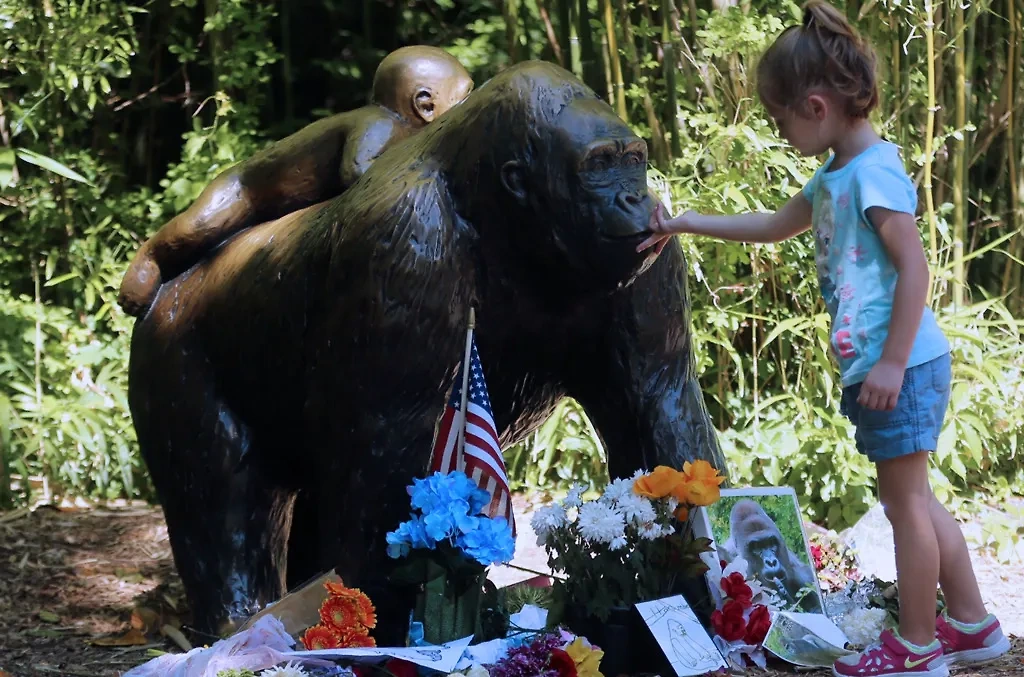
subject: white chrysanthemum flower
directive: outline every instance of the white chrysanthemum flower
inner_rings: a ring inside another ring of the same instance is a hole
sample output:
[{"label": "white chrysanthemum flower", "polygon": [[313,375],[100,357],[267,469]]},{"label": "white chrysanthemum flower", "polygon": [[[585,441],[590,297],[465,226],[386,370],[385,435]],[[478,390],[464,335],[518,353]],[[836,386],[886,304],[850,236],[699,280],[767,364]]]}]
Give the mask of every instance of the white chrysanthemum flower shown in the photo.
[{"label": "white chrysanthemum flower", "polygon": [[259,677],[309,677],[309,674],[297,664],[289,663],[280,667],[275,667],[261,672]]},{"label": "white chrysanthemum flower", "polygon": [[616,479],[609,484],[605,489],[601,500],[612,505],[618,505],[622,500],[636,495],[633,491],[634,480],[624,479]]},{"label": "white chrysanthemum flower", "polygon": [[550,504],[537,510],[531,519],[531,526],[537,536],[538,545],[543,545],[546,541],[551,531],[564,527],[567,519],[566,509],[562,505],[556,504]]},{"label": "white chrysanthemum flower", "polygon": [[654,540],[661,537],[671,535],[676,530],[671,526],[663,526],[655,522],[649,522],[641,525],[638,530],[640,537],[646,540]]},{"label": "white chrysanthemum flower", "polygon": [[588,540],[605,543],[609,543],[618,537],[624,535],[625,521],[622,514],[605,504],[598,502],[585,503],[580,509],[578,522],[581,535]]},{"label": "white chrysanthemum flower", "polygon": [[566,508],[578,508],[583,504],[582,495],[589,487],[589,485],[578,483],[574,483],[562,503]]},{"label": "white chrysanthemum flower", "polygon": [[887,613],[885,609],[875,608],[857,608],[852,610],[840,619],[838,625],[852,644],[862,647],[876,640],[883,629]]},{"label": "white chrysanthemum flower", "polygon": [[622,497],[616,505],[616,506],[626,519],[639,525],[654,522],[657,516],[651,501],[644,497],[634,494]]},{"label": "white chrysanthemum flower", "polygon": [[609,546],[611,550],[621,550],[627,546],[627,539],[623,536],[619,536],[612,540]]},{"label": "white chrysanthemum flower", "polygon": [[668,510],[671,514],[675,512],[679,505],[679,500],[674,496],[669,496],[667,500]]}]

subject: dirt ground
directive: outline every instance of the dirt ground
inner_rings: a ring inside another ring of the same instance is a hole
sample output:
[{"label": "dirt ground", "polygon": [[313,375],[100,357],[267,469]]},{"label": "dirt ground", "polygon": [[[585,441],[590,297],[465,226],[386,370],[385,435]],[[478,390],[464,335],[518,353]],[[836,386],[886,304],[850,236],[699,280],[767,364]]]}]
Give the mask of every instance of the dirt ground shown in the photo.
[{"label": "dirt ground", "polygon": [[[0,513],[0,677],[115,677],[151,658],[150,650],[179,651],[185,640],[177,630],[189,624],[183,594],[175,574],[166,530],[159,509],[137,504],[122,508],[67,510],[41,508],[33,512]],[[961,671],[959,677],[1024,674],[1024,565],[1002,566],[978,554],[975,561],[987,602],[994,603],[1008,632],[1014,634],[1011,656],[978,672]],[[518,500],[519,541],[515,563],[530,569],[545,571],[543,553],[538,549],[528,523],[528,505]],[[492,576],[500,584],[531,576],[527,573],[503,568]],[[804,671],[796,674],[827,674]],[[791,671],[770,674],[795,674]]]}]

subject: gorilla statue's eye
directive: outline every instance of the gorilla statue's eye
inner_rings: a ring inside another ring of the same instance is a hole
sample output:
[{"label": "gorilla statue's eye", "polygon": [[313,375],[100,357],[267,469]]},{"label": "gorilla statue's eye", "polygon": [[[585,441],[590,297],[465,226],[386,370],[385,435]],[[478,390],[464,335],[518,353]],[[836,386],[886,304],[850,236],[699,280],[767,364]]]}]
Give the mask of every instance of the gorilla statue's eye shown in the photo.
[{"label": "gorilla statue's eye", "polygon": [[606,152],[602,152],[590,156],[586,162],[586,168],[590,171],[604,171],[610,168],[613,163],[613,158],[611,154]]},{"label": "gorilla statue's eye", "polygon": [[643,164],[643,158],[640,152],[633,151],[626,154],[624,163],[628,166],[633,166]]}]

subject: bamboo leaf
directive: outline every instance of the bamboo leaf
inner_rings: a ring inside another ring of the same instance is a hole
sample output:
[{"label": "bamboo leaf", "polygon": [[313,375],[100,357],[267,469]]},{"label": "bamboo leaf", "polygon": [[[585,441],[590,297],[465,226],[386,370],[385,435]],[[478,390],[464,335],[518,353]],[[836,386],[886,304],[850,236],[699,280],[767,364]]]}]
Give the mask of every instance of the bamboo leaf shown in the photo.
[{"label": "bamboo leaf", "polygon": [[24,161],[60,175],[66,178],[92,186],[94,185],[80,174],[63,164],[53,159],[25,148],[19,148],[16,150],[17,156]]}]

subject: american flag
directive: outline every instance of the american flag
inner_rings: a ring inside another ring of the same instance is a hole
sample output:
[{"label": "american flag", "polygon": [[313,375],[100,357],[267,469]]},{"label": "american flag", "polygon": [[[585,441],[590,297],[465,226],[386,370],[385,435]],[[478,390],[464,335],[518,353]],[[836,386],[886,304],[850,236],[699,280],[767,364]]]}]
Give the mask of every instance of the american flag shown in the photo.
[{"label": "american flag", "polygon": [[459,433],[463,422],[461,413],[463,372],[464,364],[454,383],[451,395],[435,435],[429,473],[438,472],[447,473],[458,470],[466,473],[474,482],[491,496],[491,501],[483,510],[491,517],[505,516],[515,536],[516,529],[506,470],[497,434],[483,372],[474,337],[472,341],[464,443],[463,454],[459,453]]}]

